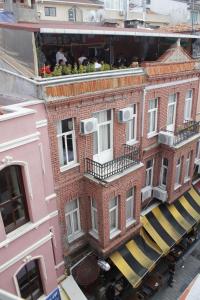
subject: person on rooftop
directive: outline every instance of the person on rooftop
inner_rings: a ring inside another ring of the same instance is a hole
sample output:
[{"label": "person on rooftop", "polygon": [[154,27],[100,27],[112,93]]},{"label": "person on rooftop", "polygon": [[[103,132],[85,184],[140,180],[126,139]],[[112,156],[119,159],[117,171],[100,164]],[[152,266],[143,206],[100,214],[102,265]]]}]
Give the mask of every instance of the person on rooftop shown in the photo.
[{"label": "person on rooftop", "polygon": [[84,52],[81,52],[81,54],[79,58],[78,57],[78,61],[79,65],[82,65],[85,59],[86,61],[87,58],[84,54]]},{"label": "person on rooftop", "polygon": [[64,49],[61,47],[60,47],[56,54],[56,63],[59,64],[59,61],[62,60],[63,60],[64,64],[66,64],[67,60],[67,59],[64,54]]}]

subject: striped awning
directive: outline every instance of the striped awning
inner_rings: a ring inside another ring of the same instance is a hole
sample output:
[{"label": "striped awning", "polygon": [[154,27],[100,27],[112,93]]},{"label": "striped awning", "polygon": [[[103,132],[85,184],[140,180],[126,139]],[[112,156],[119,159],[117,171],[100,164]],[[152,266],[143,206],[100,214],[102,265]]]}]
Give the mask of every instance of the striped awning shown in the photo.
[{"label": "striped awning", "polygon": [[142,279],[147,273],[153,269],[158,259],[161,257],[162,253],[154,241],[150,239],[143,229],[142,229],[139,235],[135,237],[127,243],[121,247],[109,257],[115,265],[119,270],[127,279],[131,285],[135,288],[141,283]]},{"label": "striped awning", "polygon": [[192,188],[171,205],[162,204],[155,208],[150,212],[146,215],[141,218],[142,223],[144,228],[165,254],[169,252],[170,248],[180,241],[180,240],[185,234],[191,230],[194,225],[200,221],[200,197],[194,189]]}]

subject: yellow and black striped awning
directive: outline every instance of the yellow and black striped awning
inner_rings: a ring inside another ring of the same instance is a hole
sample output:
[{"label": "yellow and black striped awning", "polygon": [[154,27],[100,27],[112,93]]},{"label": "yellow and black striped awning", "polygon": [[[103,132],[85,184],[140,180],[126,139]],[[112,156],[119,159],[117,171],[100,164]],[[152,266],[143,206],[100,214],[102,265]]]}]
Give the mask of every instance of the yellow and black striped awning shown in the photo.
[{"label": "yellow and black striped awning", "polygon": [[143,229],[142,229],[139,235],[135,237],[127,243],[121,247],[109,257],[115,265],[119,270],[127,279],[131,285],[135,288],[141,283],[142,279],[147,273],[153,269],[157,261],[162,255],[162,251],[158,247],[154,241],[150,239]]},{"label": "yellow and black striped awning", "polygon": [[150,212],[146,215],[141,218],[142,225],[148,233],[161,249],[164,254],[168,253],[171,247],[180,241],[180,240],[185,234],[191,230],[194,225],[200,221],[200,197],[194,189],[192,188],[171,205],[162,204],[155,208]]}]

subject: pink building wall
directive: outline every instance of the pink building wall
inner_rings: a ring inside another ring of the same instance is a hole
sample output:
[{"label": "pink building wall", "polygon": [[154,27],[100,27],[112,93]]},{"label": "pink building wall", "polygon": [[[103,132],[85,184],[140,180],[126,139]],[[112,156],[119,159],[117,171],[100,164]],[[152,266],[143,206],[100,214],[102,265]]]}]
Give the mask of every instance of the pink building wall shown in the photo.
[{"label": "pink building wall", "polygon": [[44,293],[48,294],[57,286],[57,282],[64,272],[64,264],[61,245],[61,240],[58,219],[58,214],[56,202],[56,195],[54,190],[49,148],[46,114],[44,104],[38,101],[31,101],[15,105],[4,107],[4,114],[0,116],[0,172],[6,167],[14,164],[21,165],[29,216],[29,222],[7,234],[0,214],[0,288],[20,296],[20,292],[16,278],[17,274],[24,265],[31,260],[38,259],[40,272]]}]

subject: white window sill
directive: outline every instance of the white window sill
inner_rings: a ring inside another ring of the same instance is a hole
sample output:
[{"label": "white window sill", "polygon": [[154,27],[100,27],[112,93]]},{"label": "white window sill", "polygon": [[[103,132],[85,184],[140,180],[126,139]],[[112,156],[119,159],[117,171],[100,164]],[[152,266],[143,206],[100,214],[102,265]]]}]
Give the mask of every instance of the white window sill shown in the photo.
[{"label": "white window sill", "polygon": [[184,177],[184,183],[186,183],[190,181],[192,179],[190,177],[186,177],[185,179]]},{"label": "white window sill", "polygon": [[193,119],[191,118],[187,118],[189,119],[185,119],[183,123],[187,123],[189,121],[193,121]]},{"label": "white window sill", "polygon": [[89,233],[91,236],[98,240],[99,238],[98,233],[92,230],[90,230]]},{"label": "white window sill", "polygon": [[147,138],[149,139],[154,137],[158,135],[158,132],[155,132],[147,134]]},{"label": "white window sill", "polygon": [[181,187],[181,184],[177,184],[174,186],[174,190],[176,190]]},{"label": "white window sill", "polygon": [[112,239],[119,235],[121,232],[122,231],[118,229],[116,230],[111,233],[110,234],[110,239]]},{"label": "white window sill", "polygon": [[73,163],[75,164],[67,165],[60,167],[60,172],[63,172],[69,170],[78,166],[80,166],[80,163]]},{"label": "white window sill", "polygon": [[131,141],[127,141],[126,144],[126,145],[131,146],[132,146],[139,143],[139,141],[135,140]]},{"label": "white window sill", "polygon": [[81,231],[76,234],[70,237],[67,237],[67,241],[70,243],[71,243],[77,239],[83,236],[85,234],[83,233],[85,232]]},{"label": "white window sill", "polygon": [[136,223],[136,220],[134,219],[127,221],[126,225],[126,229],[127,228],[132,225]]}]

